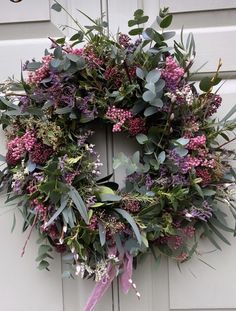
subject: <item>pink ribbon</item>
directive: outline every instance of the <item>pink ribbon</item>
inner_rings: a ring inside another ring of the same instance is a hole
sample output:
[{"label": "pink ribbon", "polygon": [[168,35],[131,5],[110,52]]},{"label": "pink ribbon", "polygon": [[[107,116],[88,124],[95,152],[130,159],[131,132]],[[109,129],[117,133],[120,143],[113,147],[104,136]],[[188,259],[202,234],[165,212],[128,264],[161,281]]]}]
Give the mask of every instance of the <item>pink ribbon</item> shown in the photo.
[{"label": "pink ribbon", "polygon": [[111,263],[108,269],[108,275],[103,278],[100,282],[96,284],[92,292],[86,305],[84,309],[84,311],[92,311],[96,305],[101,299],[102,297],[109,288],[112,282],[116,275],[116,267],[113,265]]},{"label": "pink ribbon", "polygon": [[[83,311],[93,311],[97,303],[98,303],[109,288],[116,275],[117,269],[116,271],[116,266],[111,263],[110,263],[108,267],[107,275],[99,282],[96,284],[91,294]],[[123,272],[120,278],[120,282],[122,289],[125,294],[127,294],[131,286],[131,284],[129,280],[132,278],[133,258],[127,251],[124,255],[123,260]],[[113,249],[108,253],[117,255],[116,254],[117,250]]]},{"label": "pink ribbon", "polygon": [[130,280],[132,279],[133,265],[133,256],[131,256],[127,251],[124,256],[123,267],[124,270],[120,278],[120,282],[122,289],[125,294],[127,294],[131,286]]}]

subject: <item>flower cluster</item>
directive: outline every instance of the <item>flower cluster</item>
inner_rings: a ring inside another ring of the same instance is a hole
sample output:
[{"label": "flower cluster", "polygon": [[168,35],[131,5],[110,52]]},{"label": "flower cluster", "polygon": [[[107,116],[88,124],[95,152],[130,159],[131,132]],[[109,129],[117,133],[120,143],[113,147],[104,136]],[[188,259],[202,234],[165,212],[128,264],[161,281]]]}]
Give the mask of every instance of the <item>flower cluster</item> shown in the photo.
[{"label": "flower cluster", "polygon": [[184,74],[184,69],[180,67],[172,56],[168,56],[166,59],[166,61],[165,68],[163,69],[161,74],[166,83],[166,87],[168,91],[176,91],[177,86],[178,86],[180,81]]},{"label": "flower cluster", "polygon": [[131,119],[132,115],[132,113],[128,110],[117,108],[114,106],[110,107],[108,107],[108,109],[106,113],[106,117],[111,119],[114,123],[112,131],[115,132],[121,132],[122,128],[126,121]]}]

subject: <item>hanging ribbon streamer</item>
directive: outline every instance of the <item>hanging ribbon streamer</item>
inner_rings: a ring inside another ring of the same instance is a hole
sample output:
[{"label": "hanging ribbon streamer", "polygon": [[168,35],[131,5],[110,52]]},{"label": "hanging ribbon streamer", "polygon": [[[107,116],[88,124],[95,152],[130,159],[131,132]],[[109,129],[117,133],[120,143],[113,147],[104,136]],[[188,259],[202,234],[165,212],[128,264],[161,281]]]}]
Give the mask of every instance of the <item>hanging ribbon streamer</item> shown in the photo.
[{"label": "hanging ribbon streamer", "polygon": [[97,283],[93,290],[85,307],[83,311],[93,311],[96,304],[100,301],[102,297],[109,288],[112,282],[116,275],[116,267],[112,264],[111,263],[108,269],[108,275],[104,277],[101,281]]},{"label": "hanging ribbon streamer", "polygon": [[124,266],[123,268],[124,270],[121,276],[120,277],[120,282],[122,289],[125,294],[127,294],[130,288],[132,283],[130,281],[132,280],[133,264],[133,256],[131,256],[127,251],[124,256]]},{"label": "hanging ribbon streamer", "polygon": [[[110,263],[108,267],[108,271],[106,276],[99,282],[96,284],[93,290],[83,311],[93,311],[97,303],[98,303],[109,288],[117,273],[117,269],[115,265],[111,263]],[[124,261],[123,262],[123,270],[124,270],[120,278],[120,282],[122,289],[125,294],[127,294],[131,286],[132,285],[130,281],[132,278],[133,256],[132,256],[127,252],[126,251],[123,258],[119,258]],[[108,253],[112,254],[116,254],[117,250],[113,249]]]}]

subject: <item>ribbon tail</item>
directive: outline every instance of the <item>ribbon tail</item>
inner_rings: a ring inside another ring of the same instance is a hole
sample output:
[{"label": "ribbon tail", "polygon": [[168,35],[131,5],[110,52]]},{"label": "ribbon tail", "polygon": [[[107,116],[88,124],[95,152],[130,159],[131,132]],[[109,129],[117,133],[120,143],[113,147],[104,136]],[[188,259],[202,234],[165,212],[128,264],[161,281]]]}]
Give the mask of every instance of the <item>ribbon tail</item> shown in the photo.
[{"label": "ribbon tail", "polygon": [[112,265],[110,265],[110,268],[108,272],[108,276],[104,277],[100,282],[96,284],[91,294],[83,311],[92,311],[96,305],[101,299],[102,297],[106,292],[109,288],[112,282],[116,276],[116,267]]},{"label": "ribbon tail", "polygon": [[122,289],[125,294],[127,294],[131,286],[130,280],[132,279],[133,267],[133,256],[126,252],[125,255],[124,262],[123,267],[124,265],[124,270],[120,278],[120,282]]}]

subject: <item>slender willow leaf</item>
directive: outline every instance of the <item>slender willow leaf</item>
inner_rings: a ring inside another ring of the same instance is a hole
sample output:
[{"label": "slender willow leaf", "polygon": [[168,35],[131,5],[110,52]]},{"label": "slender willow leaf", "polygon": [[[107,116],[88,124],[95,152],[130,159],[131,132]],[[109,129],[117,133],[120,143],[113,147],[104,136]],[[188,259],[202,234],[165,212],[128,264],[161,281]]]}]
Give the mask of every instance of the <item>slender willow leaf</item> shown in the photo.
[{"label": "slender willow leaf", "polygon": [[14,109],[15,110],[20,110],[18,106],[13,104],[5,99],[4,97],[0,96],[0,101],[5,105],[10,108]]},{"label": "slender willow leaf", "polygon": [[16,223],[16,217],[14,212],[13,221],[12,228],[11,229],[11,233],[14,231]]},{"label": "slender willow leaf", "polygon": [[104,225],[100,222],[98,222],[99,235],[101,246],[104,246],[106,241],[106,231]]},{"label": "slender willow leaf", "polygon": [[77,190],[72,186],[70,186],[70,192],[68,193],[70,197],[74,203],[78,210],[81,216],[84,220],[87,225],[89,223],[89,219],[87,209],[84,202],[83,201]]},{"label": "slender willow leaf", "polygon": [[216,218],[211,218],[210,223],[211,221],[211,225],[212,224],[223,230],[227,232],[234,232],[234,229],[230,228],[222,223]]},{"label": "slender willow leaf", "polygon": [[224,121],[228,120],[236,111],[236,106],[235,104],[232,108],[225,116],[221,121],[221,122]]},{"label": "slender willow leaf", "polygon": [[150,245],[150,249],[157,265],[158,266],[159,266],[161,262],[161,258],[162,256],[160,253],[157,257],[156,251],[155,253],[155,249],[153,245]]},{"label": "slender willow leaf", "polygon": [[190,258],[191,258],[195,251],[196,251],[198,245],[197,241],[192,247],[188,254]]},{"label": "slender willow leaf", "polygon": [[59,108],[55,110],[55,113],[60,114],[62,114],[71,113],[72,109],[71,107],[62,107],[64,108]]},{"label": "slender willow leaf", "polygon": [[51,224],[52,224],[55,219],[60,215],[65,208],[68,202],[68,197],[64,197],[66,196],[62,197],[61,201],[61,205],[51,218],[46,224],[44,227],[46,228]]},{"label": "slender willow leaf", "polygon": [[123,243],[122,245],[121,239],[119,234],[115,234],[115,240],[116,246],[120,256],[121,256],[122,259],[123,256],[125,251],[124,250]]},{"label": "slender willow leaf", "polygon": [[215,228],[211,223],[208,223],[209,226],[214,233],[224,242],[229,245],[231,245],[231,244],[220,231]]},{"label": "slender willow leaf", "polygon": [[214,270],[216,270],[216,268],[215,268],[203,260],[199,258],[197,259],[209,267]]},{"label": "slender willow leaf", "polygon": [[217,249],[222,250],[220,246],[219,245],[212,236],[212,232],[211,232],[206,224],[203,224],[204,233],[209,240]]},{"label": "slender willow leaf", "polygon": [[133,218],[129,213],[124,210],[117,208],[114,210],[122,216],[122,217],[126,219],[131,226],[136,236],[138,242],[141,246],[142,238],[141,240],[141,235],[137,225]]},{"label": "slender willow leaf", "polygon": [[113,173],[109,175],[104,177],[105,178],[102,178],[98,180],[97,179],[97,183],[102,183],[107,181],[110,180],[110,179],[113,175]]}]

